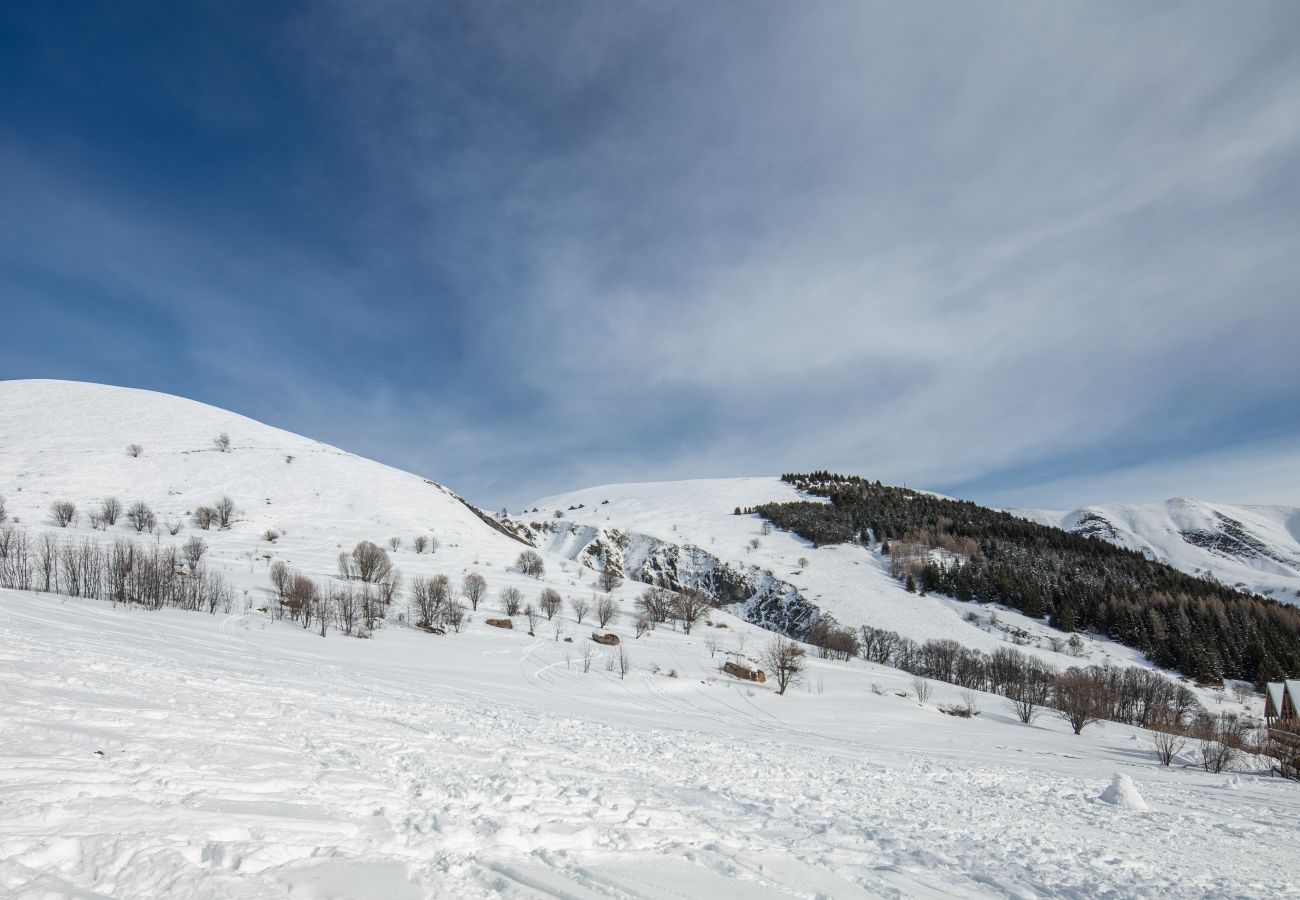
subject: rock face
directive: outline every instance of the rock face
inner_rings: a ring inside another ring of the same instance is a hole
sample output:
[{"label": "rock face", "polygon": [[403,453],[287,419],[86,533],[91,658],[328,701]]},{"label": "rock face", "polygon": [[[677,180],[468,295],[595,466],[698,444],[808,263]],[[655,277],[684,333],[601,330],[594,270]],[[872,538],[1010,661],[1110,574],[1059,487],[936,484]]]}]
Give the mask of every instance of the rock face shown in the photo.
[{"label": "rock face", "polygon": [[593,632],[592,636],[592,640],[599,644],[611,646],[615,646],[620,643],[620,639],[618,635],[610,633],[602,634]]},{"label": "rock face", "polygon": [[764,672],[760,669],[748,667],[733,661],[727,661],[723,668],[724,672],[740,679],[760,683],[766,683],[766,678]]},{"label": "rock face", "polygon": [[511,619],[496,619],[490,618],[485,620],[485,624],[494,627],[508,629],[513,629],[513,623]]}]

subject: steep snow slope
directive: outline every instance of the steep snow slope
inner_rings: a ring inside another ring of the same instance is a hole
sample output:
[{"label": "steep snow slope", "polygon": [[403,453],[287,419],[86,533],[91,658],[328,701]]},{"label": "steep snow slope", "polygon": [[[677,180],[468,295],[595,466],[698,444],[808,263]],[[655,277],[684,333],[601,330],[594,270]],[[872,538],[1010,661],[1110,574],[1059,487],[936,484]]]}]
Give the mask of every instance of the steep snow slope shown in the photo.
[{"label": "steep snow slope", "polygon": [[1026,519],[1109,540],[1190,573],[1209,576],[1221,582],[1290,603],[1300,603],[1300,508],[1277,506],[1251,506],[1218,504],[1181,498],[1153,504],[1106,504],[1087,506],[1067,512],[1020,509],[1007,510]]},{"label": "steep snow slope", "polygon": [[[599,662],[586,674],[566,643],[481,626],[446,639],[393,627],[366,641],[320,637],[255,614],[215,616],[0,591],[0,894],[10,897],[472,898],[1085,897],[1277,897],[1292,893],[1300,874],[1294,855],[1300,796],[1290,782],[1158,766],[1144,734],[1112,723],[1075,736],[1056,718],[1023,727],[991,696],[978,719],[945,717],[932,704],[955,702],[956,689],[938,684],[931,705],[919,708],[903,673],[864,664],[813,661],[806,687],[779,698],[769,685],[744,685],[719,675],[702,631],[688,637],[663,628],[631,643],[635,666],[623,680]],[[1132,779],[1127,804],[1102,800],[1118,773]]]},{"label": "steep snow slope", "polygon": [[[765,477],[609,485],[585,489],[538,500],[521,519],[539,525],[539,545],[593,565],[586,549],[598,540],[601,551],[614,544],[609,530],[631,536],[627,554],[634,570],[647,561],[658,562],[665,554],[647,554],[645,542],[694,548],[751,576],[750,587],[776,581],[847,626],[871,625],[893,630],[919,641],[947,638],[987,651],[1006,645],[1009,628],[1018,628],[1028,635],[1028,649],[1060,668],[1080,664],[1081,658],[1050,650],[1050,640],[1060,633],[1010,610],[998,610],[995,624],[988,611],[972,605],[908,592],[888,572],[887,559],[866,546],[847,545],[815,547],[795,534],[774,529],[765,534],[763,520],[755,514],[734,515],[736,508],[746,509],[765,502],[807,499],[776,477]],[[1087,644],[1082,661],[1145,665],[1140,653],[1100,638]]]}]

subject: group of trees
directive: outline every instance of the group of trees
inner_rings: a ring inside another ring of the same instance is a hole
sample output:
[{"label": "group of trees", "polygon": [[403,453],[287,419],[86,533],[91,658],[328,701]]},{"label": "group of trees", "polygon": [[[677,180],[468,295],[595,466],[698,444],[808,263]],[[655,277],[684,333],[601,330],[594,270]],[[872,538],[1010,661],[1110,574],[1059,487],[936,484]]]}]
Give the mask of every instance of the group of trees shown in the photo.
[{"label": "group of trees", "polygon": [[757,513],[819,545],[851,541],[875,543],[900,561],[892,567],[900,580],[910,580],[922,592],[940,592],[963,600],[1004,603],[1033,617],[1047,617],[1054,627],[1067,632],[1091,629],[1145,652],[1154,663],[1211,684],[1228,677],[1246,679],[1257,685],[1300,670],[1300,610],[1188,574],[1108,542],[1019,519],[1007,513],[855,477],[818,472],[782,476],[808,494],[829,498],[830,503],[807,501],[761,505]]},{"label": "group of trees", "polygon": [[70,596],[137,604],[153,610],[166,607],[213,612],[220,608],[228,611],[233,594],[224,576],[206,569],[202,561],[204,554],[193,547],[149,546],[121,538],[111,543],[91,538],[67,541],[50,532],[39,532],[34,538],[16,525],[0,524],[0,587],[60,593]]},{"label": "group of trees", "polygon": [[[691,588],[675,591],[659,586],[650,586],[635,600],[635,608],[649,628],[665,623],[681,624],[684,633],[689,634],[697,621],[716,605],[714,599],[705,592]],[[640,634],[647,629],[639,629]]]}]

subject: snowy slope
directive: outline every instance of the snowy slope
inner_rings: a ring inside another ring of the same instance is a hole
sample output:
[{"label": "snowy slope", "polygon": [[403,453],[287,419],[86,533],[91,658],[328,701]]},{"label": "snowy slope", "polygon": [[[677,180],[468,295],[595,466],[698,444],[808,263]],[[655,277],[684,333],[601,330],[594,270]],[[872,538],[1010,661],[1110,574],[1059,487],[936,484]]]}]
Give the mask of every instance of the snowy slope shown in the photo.
[{"label": "snowy slope", "polygon": [[1177,498],[1155,504],[1105,504],[1083,507],[1068,512],[1016,509],[1007,511],[1030,520],[1109,540],[1192,574],[1210,576],[1226,584],[1292,603],[1300,603],[1300,507],[1229,505]]},{"label": "snowy slope", "polygon": [[[894,669],[813,660],[808,684],[785,697],[720,676],[702,641],[663,629],[631,643],[636,665],[625,680],[598,664],[584,674],[566,643],[478,626],[452,639],[394,627],[367,641],[320,637],[260,616],[137,611],[98,602],[0,591],[0,892],[9,897],[473,898],[1084,897],[1277,897],[1291,893],[1300,874],[1294,856],[1300,793],[1281,780],[1157,766],[1144,734],[1110,723],[1075,736],[1056,718],[1024,727],[992,696],[977,719],[945,717],[934,705],[958,699],[946,684],[923,709],[909,696],[910,679]],[[1147,810],[1101,800],[1117,774],[1128,775]]]},{"label": "snowy slope", "polygon": [[[755,514],[736,516],[734,511],[763,503],[807,499],[776,476],[598,486],[538,500],[521,519],[551,525],[570,523],[584,527],[577,540],[561,530],[562,540],[539,544],[580,559],[584,539],[589,541],[598,529],[617,529],[670,544],[696,546],[710,555],[763,577],[767,574],[797,589],[800,595],[844,625],[855,627],[865,624],[895,631],[919,641],[948,638],[987,652],[1006,644],[1006,632],[991,626],[988,610],[938,597],[909,593],[889,574],[887,558],[866,547],[848,544],[817,547],[795,534],[774,529],[765,535],[763,519]],[[1081,658],[1050,650],[1049,637],[1061,637],[1058,631],[1005,608],[996,612],[1002,626],[1019,627],[1034,637],[1026,648],[1060,668],[1081,664]],[[1100,638],[1088,644],[1084,662],[1145,665],[1140,653]],[[554,519],[556,509],[563,513],[563,519]],[[973,612],[979,621],[967,620]]]}]

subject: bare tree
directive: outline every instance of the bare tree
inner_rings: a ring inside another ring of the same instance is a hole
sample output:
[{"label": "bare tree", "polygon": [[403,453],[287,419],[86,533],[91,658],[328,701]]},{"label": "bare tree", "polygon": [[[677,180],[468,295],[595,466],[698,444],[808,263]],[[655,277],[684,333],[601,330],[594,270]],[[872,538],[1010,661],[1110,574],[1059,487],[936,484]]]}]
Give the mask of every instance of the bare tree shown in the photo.
[{"label": "bare tree", "polygon": [[417,535],[413,540],[413,548],[417,554],[422,554],[427,547],[428,539],[426,535]]},{"label": "bare tree", "polygon": [[109,526],[115,525],[121,513],[121,502],[115,497],[110,496],[105,498],[101,501],[100,508],[100,513],[104,522]]},{"label": "bare tree", "polygon": [[539,614],[531,603],[524,607],[523,613],[528,623],[528,632],[530,636],[534,635],[536,626],[540,618]]},{"label": "bare tree", "polygon": [[979,694],[974,690],[968,688],[961,691],[960,695],[965,709],[969,716],[976,716],[980,715],[979,700]]},{"label": "bare tree", "polygon": [[674,593],[666,588],[653,586],[643,592],[636,601],[636,609],[653,624],[659,624],[667,621],[673,609]]},{"label": "bare tree", "polygon": [[479,603],[486,593],[487,587],[485,579],[478,572],[470,572],[464,576],[462,583],[462,595],[470,605],[471,609],[476,611]]},{"label": "bare tree", "polygon": [[193,515],[193,520],[198,527],[205,531],[210,529],[212,525],[217,519],[216,511],[212,507],[206,506],[199,506],[195,511]]},{"label": "bare tree", "polygon": [[614,563],[612,559],[607,557],[598,576],[598,583],[601,589],[607,593],[611,592],[619,587],[623,581],[622,572]]},{"label": "bare tree", "polygon": [[[177,535],[184,525],[180,519],[171,519],[166,521],[165,526],[170,536],[173,536]],[[267,532],[271,534],[275,532]]]},{"label": "bare tree", "polygon": [[1102,720],[1105,709],[1105,687],[1083,670],[1072,667],[1056,679],[1053,694],[1053,703],[1059,716],[1070,724],[1074,734],[1079,735],[1086,726]]},{"label": "bare tree", "polygon": [[49,509],[50,514],[56,525],[62,528],[66,528],[76,517],[76,507],[73,502],[66,500],[57,500],[52,502]]},{"label": "bare tree", "polygon": [[128,457],[137,458],[142,454],[143,450],[142,446],[137,443],[132,443],[127,446],[126,450]]},{"label": "bare tree", "polygon": [[764,662],[772,671],[778,686],[777,695],[783,695],[788,687],[799,681],[805,668],[805,650],[799,643],[779,635],[767,646],[763,656]]},{"label": "bare tree", "polygon": [[629,649],[626,645],[620,644],[617,651],[617,663],[620,679],[624,678],[631,668],[631,658]]},{"label": "bare tree", "polygon": [[549,587],[543,589],[539,603],[542,612],[549,622],[562,607],[562,598],[558,591]]},{"label": "bare tree", "polygon": [[402,541],[399,536],[394,536],[389,538],[389,546],[392,552],[396,552],[400,549]]},{"label": "bare tree", "polygon": [[671,613],[682,622],[684,634],[689,634],[696,621],[703,615],[712,608],[712,601],[708,594],[692,588],[685,588],[674,596],[671,602]]},{"label": "bare tree", "polygon": [[582,669],[583,673],[589,673],[595,654],[595,650],[593,645],[589,643],[585,643],[582,648],[581,655]]},{"label": "bare tree", "polygon": [[352,560],[352,569],[359,580],[369,583],[375,583],[381,581],[391,570],[391,562],[386,551],[382,548],[370,541],[360,541],[354,548],[351,554]]},{"label": "bare tree", "polygon": [[614,598],[606,596],[598,599],[596,603],[595,612],[599,626],[603,629],[616,617],[619,611],[619,607],[618,603]]},{"label": "bare tree", "polygon": [[1173,758],[1177,756],[1186,745],[1187,739],[1184,731],[1181,726],[1170,724],[1151,731],[1151,743],[1161,764],[1165,766],[1170,766]]},{"label": "bare tree", "polygon": [[6,502],[4,497],[0,495],[0,524],[3,524],[7,519],[7,513],[5,504]]},{"label": "bare tree", "polygon": [[228,496],[222,496],[213,507],[215,515],[215,523],[222,529],[228,529],[234,518],[234,501]]},{"label": "bare tree", "polygon": [[198,536],[191,536],[182,546],[182,552],[191,573],[196,572],[200,563],[208,548],[206,542]]},{"label": "bare tree", "polygon": [[213,439],[213,446],[218,452],[227,453],[231,451],[231,439],[227,433],[222,432]]},{"label": "bare tree", "polygon": [[709,650],[711,658],[715,656],[717,652],[721,649],[721,643],[716,636],[711,635],[704,638],[704,646]]},{"label": "bare tree", "polygon": [[1207,713],[1200,715],[1189,730],[1196,743],[1195,753],[1205,771],[1219,774],[1230,768],[1242,755],[1247,745],[1247,727],[1239,718],[1229,715],[1215,716]]},{"label": "bare tree", "polygon": [[918,700],[919,705],[924,706],[929,699],[932,693],[932,685],[925,677],[917,676],[912,681],[912,686]]},{"label": "bare tree", "polygon": [[459,601],[452,601],[445,609],[443,618],[448,627],[452,628],[455,633],[459,633],[468,621],[468,613],[465,606]]},{"label": "bare tree", "polygon": [[535,550],[524,550],[519,555],[516,562],[516,566],[521,573],[537,578],[544,574],[545,569],[542,557]]},{"label": "bare tree", "polygon": [[441,541],[435,536],[430,536],[428,540],[428,550],[431,555],[435,555],[438,550],[441,546]]},{"label": "bare tree", "polygon": [[156,516],[147,504],[142,501],[137,501],[128,509],[126,514],[127,518],[137,533],[142,533],[146,531],[152,531],[156,524]]},{"label": "bare tree", "polygon": [[638,617],[634,624],[636,638],[638,639],[654,627],[648,618],[642,617]]},{"label": "bare tree", "polygon": [[575,616],[577,623],[582,624],[584,617],[591,611],[591,603],[583,597],[575,597],[570,599],[570,606]]},{"label": "bare tree", "polygon": [[500,591],[500,597],[502,604],[503,611],[509,616],[513,617],[519,613],[523,596],[522,592],[517,587],[509,586]]}]

